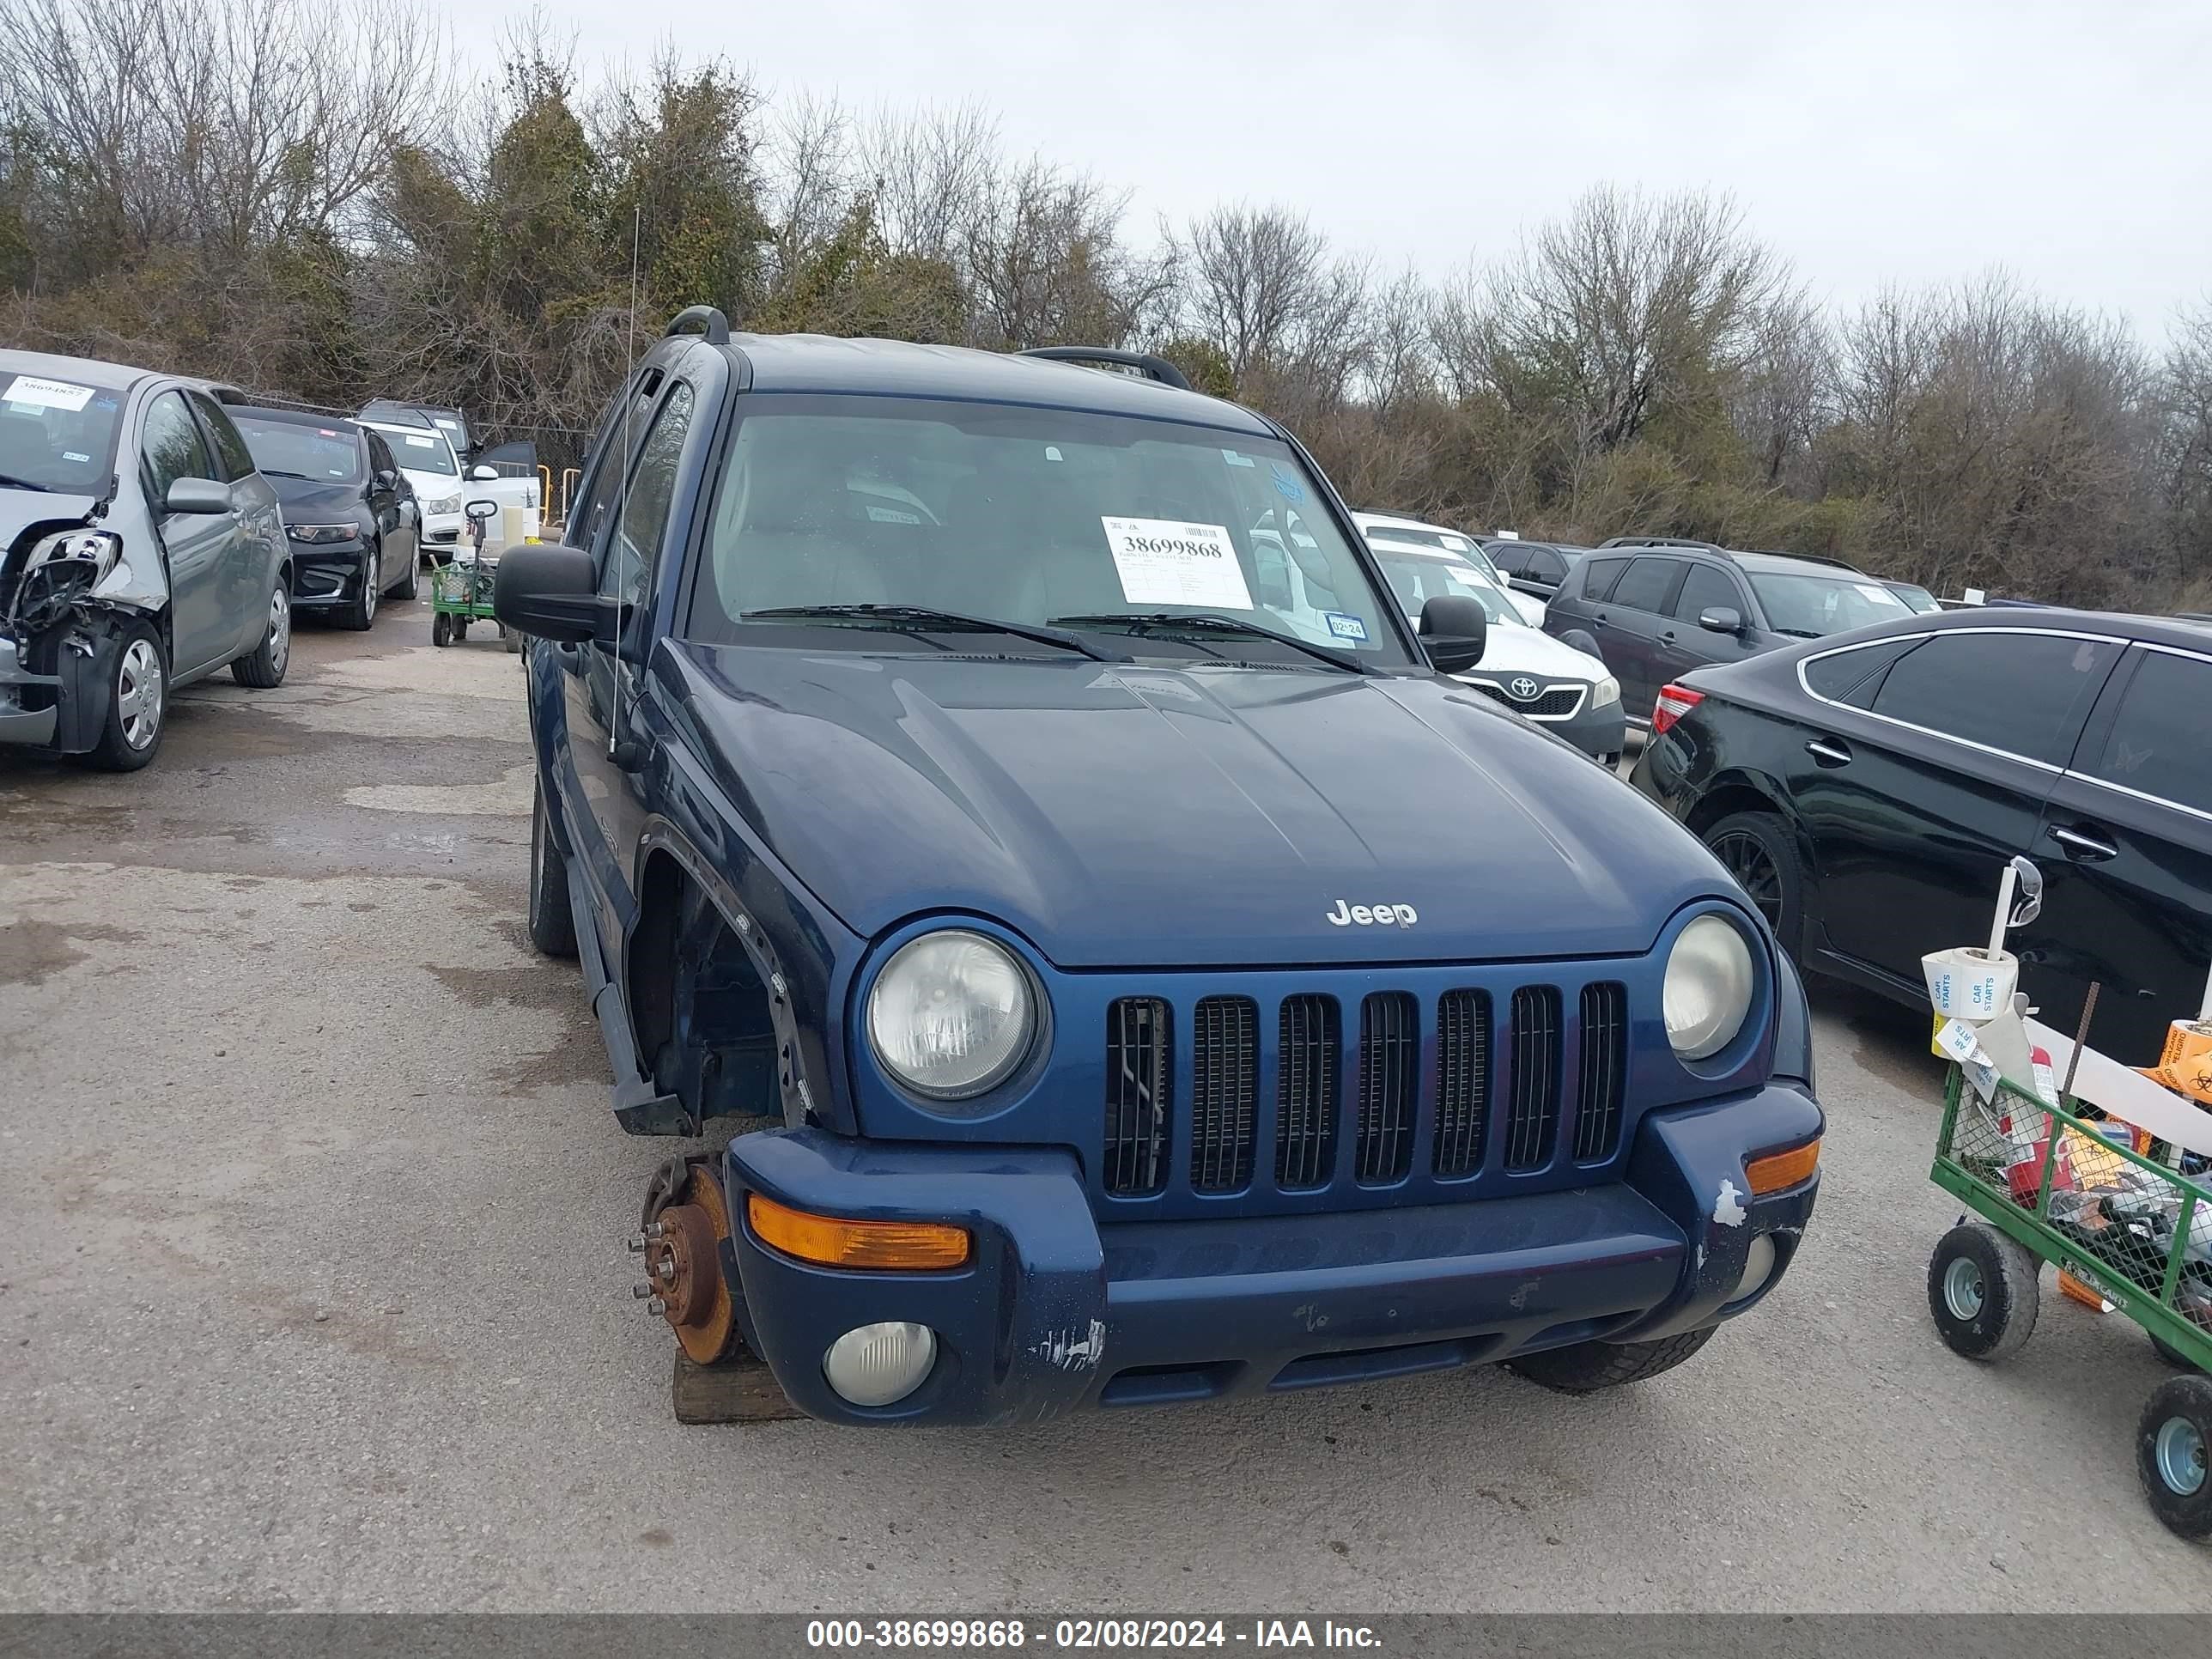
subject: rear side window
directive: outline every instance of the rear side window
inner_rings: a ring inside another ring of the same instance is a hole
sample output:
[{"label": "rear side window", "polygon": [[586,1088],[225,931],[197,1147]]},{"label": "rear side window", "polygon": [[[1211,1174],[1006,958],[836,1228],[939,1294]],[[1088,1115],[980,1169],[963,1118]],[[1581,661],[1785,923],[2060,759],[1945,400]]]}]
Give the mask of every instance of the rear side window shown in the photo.
[{"label": "rear side window", "polygon": [[1936,636],[1891,667],[1872,703],[1873,713],[2057,767],[2068,763],[2075,738],[2118,653],[2118,644],[2064,636],[1978,631]]},{"label": "rear side window", "polygon": [[1518,544],[1500,542],[1487,544],[1493,564],[1500,572],[1508,575],[1518,575],[1523,574],[1526,561],[1525,550]]},{"label": "rear side window", "polygon": [[1605,602],[1609,597],[1614,585],[1630,562],[1625,558],[1594,558],[1583,562],[1580,592],[1583,598],[1592,602]]},{"label": "rear side window", "polygon": [[1735,582],[1728,574],[1711,565],[1691,564],[1681,590],[1669,614],[1694,623],[1705,610],[1723,607],[1742,614],[1745,605]]},{"label": "rear side window", "polygon": [[1668,594],[1681,567],[1681,562],[1674,559],[1647,556],[1634,559],[1618,581],[1609,602],[1630,609],[1655,613],[1662,613]]},{"label": "rear side window", "polygon": [[2212,814],[2212,723],[2205,715],[2212,705],[2212,661],[2147,651],[2132,678],[2102,753],[2084,769],[2087,775]]},{"label": "rear side window", "polygon": [[1805,663],[1802,669],[1803,682],[1814,695],[1832,702],[1869,709],[1882,684],[1885,672],[1895,662],[1923,642],[1921,635],[1910,635],[1824,655]]},{"label": "rear side window", "polygon": [[1542,582],[1554,584],[1564,582],[1567,570],[1566,560],[1555,550],[1543,546],[1529,549],[1528,557],[1528,574],[1530,579]]}]

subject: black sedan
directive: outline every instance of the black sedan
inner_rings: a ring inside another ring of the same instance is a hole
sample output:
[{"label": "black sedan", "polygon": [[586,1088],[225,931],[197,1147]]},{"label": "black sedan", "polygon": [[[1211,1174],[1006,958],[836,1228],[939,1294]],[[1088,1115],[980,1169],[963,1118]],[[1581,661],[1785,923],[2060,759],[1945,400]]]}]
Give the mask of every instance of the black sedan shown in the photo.
[{"label": "black sedan", "polygon": [[2198,1013],[2212,946],[2212,625],[2180,621],[2045,609],[1929,614],[1700,671],[1664,688],[1633,782],[1700,836],[1738,879],[1800,963],[1926,1008],[1918,959],[1936,949],[1987,941],[2001,866],[2023,853],[2042,867],[2048,885],[2040,918],[2008,939],[2022,960],[2021,984],[2051,1025],[2072,1031],[2091,981],[2102,983],[2091,1043],[2130,1065],[2155,1064],[2168,1022]]},{"label": "black sedan", "polygon": [[278,493],[290,548],[295,610],[333,611],[345,626],[369,629],[385,592],[409,600],[416,595],[420,513],[410,486],[381,436],[348,420],[287,410],[243,406],[231,411],[257,465]]}]

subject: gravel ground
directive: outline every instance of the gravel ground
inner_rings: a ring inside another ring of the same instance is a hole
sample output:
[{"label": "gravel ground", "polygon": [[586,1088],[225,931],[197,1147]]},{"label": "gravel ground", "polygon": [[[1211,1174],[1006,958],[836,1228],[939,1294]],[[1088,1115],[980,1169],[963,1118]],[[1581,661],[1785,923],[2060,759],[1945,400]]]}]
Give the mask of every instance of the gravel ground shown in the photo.
[{"label": "gravel ground", "polygon": [[1776,1297],[1675,1374],[1579,1402],[1489,1370],[997,1432],[859,1433],[809,1423],[685,1431],[668,1415],[669,1339],[627,1294],[634,1265],[621,1249],[648,1170],[671,1147],[620,1135],[605,1106],[605,1062],[573,966],[535,958],[521,933],[529,784],[519,672],[494,639],[436,652],[422,605],[393,605],[367,636],[303,627],[289,684],[267,694],[215,682],[181,694],[155,767],[120,779],[0,754],[0,1609],[210,1608],[969,1611],[2212,1608],[2212,1571],[2152,1520],[2136,1488],[2130,1438],[2140,1403],[2165,1373],[2135,1328],[2056,1297],[2026,1352],[1994,1370],[1954,1358],[1936,1342],[1923,1305],[1927,1253],[1956,1212],[1926,1180],[1941,1080],[1916,1019],[1833,990],[1816,994],[1820,1073],[1830,1119],[1826,1188],[1805,1255]]}]

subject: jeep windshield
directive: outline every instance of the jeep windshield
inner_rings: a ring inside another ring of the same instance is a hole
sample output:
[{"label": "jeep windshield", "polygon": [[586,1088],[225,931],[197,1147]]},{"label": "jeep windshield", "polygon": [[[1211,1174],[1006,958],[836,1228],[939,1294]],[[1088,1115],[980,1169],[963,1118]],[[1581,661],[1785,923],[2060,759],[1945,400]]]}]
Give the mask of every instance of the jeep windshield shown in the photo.
[{"label": "jeep windshield", "polygon": [[0,368],[0,487],[50,493],[105,495],[109,489],[122,396],[113,389]]},{"label": "jeep windshield", "polygon": [[1045,629],[1088,634],[1116,653],[1298,669],[1404,667],[1414,663],[1387,603],[1318,499],[1317,482],[1285,443],[1252,435],[1164,421],[1024,406],[889,398],[755,392],[729,443],[684,633],[706,643],[773,642],[775,629],[820,624],[807,640],[878,652],[912,652],[927,611],[951,615],[964,632],[996,619],[1016,641]]}]

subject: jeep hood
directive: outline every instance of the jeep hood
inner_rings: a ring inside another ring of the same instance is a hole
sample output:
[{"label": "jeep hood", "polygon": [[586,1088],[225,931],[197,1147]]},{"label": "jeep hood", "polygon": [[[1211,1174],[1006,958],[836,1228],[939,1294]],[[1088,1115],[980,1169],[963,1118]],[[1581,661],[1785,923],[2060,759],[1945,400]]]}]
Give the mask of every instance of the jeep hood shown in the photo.
[{"label": "jeep hood", "polygon": [[[1681,902],[1730,888],[1706,851],[1656,807],[1581,755],[1469,690],[1443,680],[1049,660],[938,659],[672,643],[655,657],[655,669],[720,789],[776,858],[852,930],[871,937],[922,912],[964,912],[999,919],[1064,968],[1474,960],[1644,953]],[[1331,922],[1343,904],[1412,908],[1412,926]]]}]

